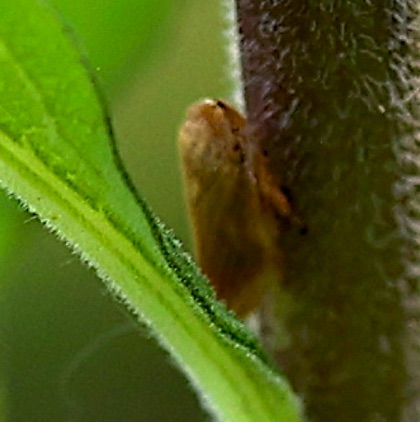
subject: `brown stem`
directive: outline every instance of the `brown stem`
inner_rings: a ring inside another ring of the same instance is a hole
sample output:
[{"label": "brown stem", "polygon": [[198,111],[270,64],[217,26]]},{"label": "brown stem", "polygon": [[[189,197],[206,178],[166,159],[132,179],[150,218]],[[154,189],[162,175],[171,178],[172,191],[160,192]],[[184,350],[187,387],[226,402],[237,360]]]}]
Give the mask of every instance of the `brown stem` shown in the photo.
[{"label": "brown stem", "polygon": [[351,1],[237,0],[237,8],[246,105],[249,119],[259,135],[261,146],[268,152],[272,170],[292,193],[297,211],[307,225],[308,233],[304,236],[291,230],[284,235],[283,244],[287,265],[282,291],[293,298],[293,311],[288,311],[286,324],[290,340],[289,346],[274,346],[272,351],[279,365],[305,400],[310,421],[419,421],[419,358],[415,349],[419,324],[418,283],[420,272],[419,172],[418,159],[420,135],[418,96],[419,86],[419,8],[417,0],[355,0]]}]

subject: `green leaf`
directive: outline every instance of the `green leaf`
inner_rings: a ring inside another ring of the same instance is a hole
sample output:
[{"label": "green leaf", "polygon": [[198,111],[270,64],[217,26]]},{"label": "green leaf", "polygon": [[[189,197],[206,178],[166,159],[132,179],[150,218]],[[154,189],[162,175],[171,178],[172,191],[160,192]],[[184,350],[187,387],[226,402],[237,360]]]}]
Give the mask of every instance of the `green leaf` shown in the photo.
[{"label": "green leaf", "polygon": [[98,68],[101,77],[107,85],[113,86],[121,82],[121,72],[127,65],[129,61],[133,65],[133,56],[136,61],[136,71],[150,64],[150,58],[157,53],[156,48],[168,35],[167,27],[171,13],[180,1],[168,0],[125,0],[117,2],[113,0],[86,0],[82,1],[66,0],[52,0],[51,3],[64,14],[66,20],[70,22],[77,32],[76,38],[81,39],[81,43],[86,47],[93,68]]},{"label": "green leaf", "polygon": [[233,318],[214,298],[213,293],[188,256],[183,253],[178,242],[135,193],[119,163],[111,138],[111,133],[91,79],[57,19],[45,3],[34,0],[2,0],[0,19],[0,183],[7,191],[15,196],[72,248],[90,265],[95,267],[100,277],[117,298],[142,322],[146,323],[164,347],[168,349],[201,393],[206,406],[223,421],[299,421],[300,405],[285,381],[272,370],[254,339],[240,322]]}]

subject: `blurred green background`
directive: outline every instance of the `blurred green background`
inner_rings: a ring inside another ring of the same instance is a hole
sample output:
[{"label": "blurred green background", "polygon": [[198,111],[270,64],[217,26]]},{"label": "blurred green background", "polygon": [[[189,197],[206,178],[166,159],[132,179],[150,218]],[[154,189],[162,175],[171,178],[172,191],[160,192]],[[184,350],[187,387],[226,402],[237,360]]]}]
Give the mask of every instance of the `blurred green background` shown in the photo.
[{"label": "blurred green background", "polygon": [[[88,269],[57,240],[43,229],[37,220],[2,195],[0,199],[0,343],[0,421],[26,422],[65,421],[195,421],[208,420],[190,386],[165,352],[160,349],[146,331],[136,328],[128,316],[109,297],[92,270]],[[224,37],[223,32],[226,28],[219,2],[195,0],[55,0],[54,4],[68,26],[73,28],[74,38],[86,55],[102,86],[115,129],[118,147],[128,171],[141,194],[145,196],[156,212],[190,248],[176,149],[177,131],[188,105],[202,97],[228,97],[230,91]]]}]

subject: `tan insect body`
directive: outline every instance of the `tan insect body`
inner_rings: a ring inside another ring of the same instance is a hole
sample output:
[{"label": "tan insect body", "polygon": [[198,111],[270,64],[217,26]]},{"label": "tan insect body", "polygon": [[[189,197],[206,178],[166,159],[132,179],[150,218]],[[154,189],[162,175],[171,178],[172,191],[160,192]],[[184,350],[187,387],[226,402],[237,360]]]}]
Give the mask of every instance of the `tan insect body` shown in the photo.
[{"label": "tan insect body", "polygon": [[282,255],[279,246],[280,234],[280,219],[291,217],[291,208],[287,198],[281,191],[277,182],[268,169],[267,159],[252,139],[251,132],[244,116],[227,103],[219,100],[205,100],[190,107],[179,135],[179,148],[184,178],[187,202],[192,226],[196,257],[203,271],[208,277],[216,290],[218,297],[243,318],[259,305],[264,294],[269,290],[270,284],[281,279],[283,270]]}]

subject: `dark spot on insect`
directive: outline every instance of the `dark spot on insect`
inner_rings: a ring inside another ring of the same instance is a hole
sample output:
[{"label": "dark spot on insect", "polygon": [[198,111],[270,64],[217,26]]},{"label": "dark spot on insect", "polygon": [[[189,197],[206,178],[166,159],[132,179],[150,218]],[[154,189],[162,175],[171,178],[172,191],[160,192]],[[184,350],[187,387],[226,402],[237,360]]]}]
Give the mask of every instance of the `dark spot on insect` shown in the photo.
[{"label": "dark spot on insect", "polygon": [[262,152],[263,156],[268,157],[269,155],[268,151],[265,149],[263,149]]},{"label": "dark spot on insect", "polygon": [[235,143],[233,146],[233,151],[239,153],[239,159],[240,163],[244,163],[245,161],[245,154],[242,149],[240,144],[239,143]]},{"label": "dark spot on insect", "polygon": [[286,187],[288,186],[281,185],[280,188],[280,190],[286,198],[291,205],[293,202],[293,197],[290,188]]},{"label": "dark spot on insect", "polygon": [[220,100],[216,100],[216,105],[222,109],[222,110],[226,110],[227,108],[226,104],[222,101]]}]

